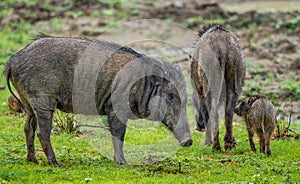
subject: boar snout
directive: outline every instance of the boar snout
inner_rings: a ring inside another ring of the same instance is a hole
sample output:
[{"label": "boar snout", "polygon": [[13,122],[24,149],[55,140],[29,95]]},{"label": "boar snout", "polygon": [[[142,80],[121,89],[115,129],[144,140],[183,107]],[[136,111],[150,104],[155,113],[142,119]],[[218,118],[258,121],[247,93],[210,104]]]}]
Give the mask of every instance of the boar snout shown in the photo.
[{"label": "boar snout", "polygon": [[193,141],[191,138],[190,131],[187,120],[185,121],[180,121],[177,125],[173,132],[173,133],[175,137],[179,142],[181,147],[188,147],[192,145]]}]

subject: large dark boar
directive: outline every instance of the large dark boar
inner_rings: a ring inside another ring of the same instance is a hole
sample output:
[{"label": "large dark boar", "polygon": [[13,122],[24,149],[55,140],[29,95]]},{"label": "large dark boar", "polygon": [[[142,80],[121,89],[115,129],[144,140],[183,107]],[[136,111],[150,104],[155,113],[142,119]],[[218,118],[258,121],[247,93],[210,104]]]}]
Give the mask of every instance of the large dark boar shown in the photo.
[{"label": "large dark boar", "polygon": [[271,155],[270,140],[275,128],[276,124],[276,113],[273,104],[269,101],[267,97],[263,95],[256,95],[258,96],[249,97],[240,102],[234,110],[236,114],[245,118],[249,139],[250,147],[253,152],[256,152],[255,143],[254,145],[253,139],[254,131],[256,132],[259,138],[260,150],[261,153],[265,153],[265,150],[268,155]]},{"label": "large dark boar", "polygon": [[199,103],[199,107],[197,115],[197,129],[202,131],[204,126],[206,133],[205,144],[213,144],[213,150],[221,150],[219,139],[218,107],[225,101],[225,121],[226,133],[224,139],[225,143],[224,144],[225,149],[232,149],[236,145],[232,130],[232,125],[233,111],[237,103],[239,95],[241,94],[245,73],[245,67],[238,39],[233,33],[222,27],[218,26],[210,26],[199,33],[200,38],[197,42],[193,53],[191,65],[191,78],[198,96]]},{"label": "large dark boar", "polygon": [[114,148],[114,160],[119,163],[126,163],[123,153],[123,144],[126,127],[126,123],[128,119],[144,118],[161,121],[171,131],[182,147],[193,145],[186,115],[186,88],[180,68],[167,62],[156,60],[140,54],[129,48],[103,41],[91,41],[86,39],[74,38],[41,36],[30,44],[11,57],[6,67],[6,74],[8,85],[10,80],[19,94],[22,107],[27,116],[24,132],[25,131],[28,155],[26,160],[38,163],[35,156],[34,139],[36,130],[43,149],[50,164],[57,164],[50,140],[53,113],[56,108],[66,112],[71,112],[75,113],[107,115]]}]

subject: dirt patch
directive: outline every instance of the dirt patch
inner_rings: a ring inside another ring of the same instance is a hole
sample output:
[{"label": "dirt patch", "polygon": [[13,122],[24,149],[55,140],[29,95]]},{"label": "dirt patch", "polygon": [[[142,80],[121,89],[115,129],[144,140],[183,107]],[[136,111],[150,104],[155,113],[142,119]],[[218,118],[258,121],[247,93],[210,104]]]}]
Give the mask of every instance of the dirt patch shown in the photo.
[{"label": "dirt patch", "polygon": [[67,17],[72,18],[71,12],[77,12],[81,11],[86,15],[90,15],[91,12],[104,8],[108,8],[108,5],[101,3],[96,0],[91,0],[71,1],[71,3],[68,1],[51,0],[48,5],[43,1],[38,1],[34,4],[29,4],[22,2],[14,3],[7,6],[0,5],[0,9],[13,9],[12,13],[6,14],[0,16],[0,25],[5,25],[12,22],[17,22],[21,20],[27,21],[31,23],[35,23],[39,21],[46,20],[56,17]]},{"label": "dirt patch", "polygon": [[192,0],[188,0],[190,1],[175,1],[161,7],[153,9],[149,9],[145,10],[140,13],[139,12],[138,18],[150,18],[163,19],[167,19],[170,17],[175,17],[179,21],[183,21],[188,18],[193,17],[201,17],[209,19],[213,19],[221,17],[223,18],[227,18],[228,17],[226,12],[221,8],[219,3],[215,2],[212,2],[198,3]]}]

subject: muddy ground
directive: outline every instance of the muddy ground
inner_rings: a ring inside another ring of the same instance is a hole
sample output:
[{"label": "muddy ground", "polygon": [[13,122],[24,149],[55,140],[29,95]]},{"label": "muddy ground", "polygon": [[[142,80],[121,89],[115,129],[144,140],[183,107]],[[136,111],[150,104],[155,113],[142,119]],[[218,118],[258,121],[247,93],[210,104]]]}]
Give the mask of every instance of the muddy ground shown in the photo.
[{"label": "muddy ground", "polygon": [[[238,11],[239,7],[243,7],[245,2],[256,2],[244,0],[203,1],[199,0],[172,0],[162,1],[164,0],[151,1],[151,3],[142,2],[118,4],[110,4],[100,3],[95,0],[84,0],[71,3],[67,0],[62,1],[54,0],[50,0],[50,6],[46,6],[42,2],[30,5],[22,3],[17,3],[4,7],[0,5],[0,9],[9,8],[13,10],[10,14],[6,15],[0,17],[0,25],[4,26],[21,20],[28,21],[33,25],[38,32],[43,32],[49,34],[53,34],[53,25],[48,23],[50,19],[58,17],[64,26],[54,33],[58,35],[79,36],[94,38],[104,38],[111,39],[117,42],[124,43],[125,35],[119,32],[108,31],[112,22],[118,25],[130,21],[144,19],[158,19],[171,21],[183,25],[191,31],[195,33],[186,40],[183,36],[180,41],[187,43],[181,45],[186,52],[191,52],[192,47],[197,38],[196,33],[207,24],[218,23],[228,28],[237,34],[241,42],[243,53],[247,68],[247,81],[244,90],[243,96],[247,96],[258,93],[264,93],[268,95],[279,109],[287,115],[292,112],[293,121],[300,122],[300,93],[297,85],[290,87],[284,85],[290,81],[289,85],[300,84],[300,9],[291,11],[286,11],[289,7],[282,6],[293,6],[293,0],[281,6],[285,11],[279,11],[281,9],[261,11],[265,9],[260,7],[260,12],[255,9],[243,12]],[[188,54],[184,53],[179,53],[167,48],[163,49],[157,44],[149,43],[142,45],[131,44],[131,46],[147,54],[160,51],[164,55],[170,55],[185,68],[189,70]],[[148,22],[148,27],[153,29],[158,35],[164,35],[167,30],[170,38],[179,32],[175,33],[167,29],[161,28],[158,22]],[[141,31],[129,24],[130,33],[126,33],[129,39],[137,35],[142,37],[149,36],[146,30]],[[236,5],[236,11],[230,7],[230,3]],[[191,41],[192,37],[195,41]],[[126,28],[121,26],[122,29]]]}]

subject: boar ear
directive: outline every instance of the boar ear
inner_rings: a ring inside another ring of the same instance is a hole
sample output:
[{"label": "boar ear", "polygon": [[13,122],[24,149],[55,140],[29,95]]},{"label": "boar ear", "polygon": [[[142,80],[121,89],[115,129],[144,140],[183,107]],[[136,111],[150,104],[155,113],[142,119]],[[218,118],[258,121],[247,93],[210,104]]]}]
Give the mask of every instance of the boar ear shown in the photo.
[{"label": "boar ear", "polygon": [[146,104],[146,110],[144,116],[146,117],[150,115],[151,113],[151,111],[149,107],[151,98],[157,96],[161,96],[162,90],[161,84],[158,83],[153,85],[149,95],[148,94],[148,98]]},{"label": "boar ear", "polygon": [[151,91],[150,98],[154,97],[155,96],[161,96],[162,90],[162,88],[161,84],[157,83],[155,84],[154,84]]}]

